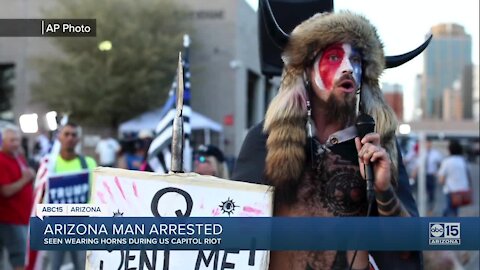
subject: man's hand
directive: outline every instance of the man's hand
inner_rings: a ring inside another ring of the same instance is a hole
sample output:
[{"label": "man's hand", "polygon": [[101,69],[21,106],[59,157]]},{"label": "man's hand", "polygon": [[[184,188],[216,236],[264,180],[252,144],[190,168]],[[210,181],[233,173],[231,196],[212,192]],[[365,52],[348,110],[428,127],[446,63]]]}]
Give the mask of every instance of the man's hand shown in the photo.
[{"label": "man's hand", "polygon": [[22,170],[22,179],[26,182],[33,181],[35,177],[35,173],[33,169],[31,168],[27,168]]},{"label": "man's hand", "polygon": [[381,147],[380,140],[380,135],[377,133],[369,133],[360,140],[360,138],[355,138],[355,142],[357,150],[360,169],[362,175],[365,179],[364,165],[372,163],[375,178],[374,185],[375,191],[380,192],[385,191],[390,188],[391,184],[391,162],[388,154],[385,149]]},{"label": "man's hand", "polygon": [[22,169],[22,176],[16,181],[12,183],[5,185],[1,185],[0,188],[0,196],[7,198],[12,196],[21,190],[23,187],[35,179],[35,172],[30,168],[24,168],[26,169]]},{"label": "man's hand", "polygon": [[364,166],[373,162],[374,182],[374,186],[378,212],[382,216],[409,216],[408,212],[405,209],[398,198],[391,184],[391,161],[389,156],[385,149],[380,145],[380,135],[376,133],[369,133],[361,140],[357,137],[355,141],[358,154],[359,163],[362,176],[365,177]]}]

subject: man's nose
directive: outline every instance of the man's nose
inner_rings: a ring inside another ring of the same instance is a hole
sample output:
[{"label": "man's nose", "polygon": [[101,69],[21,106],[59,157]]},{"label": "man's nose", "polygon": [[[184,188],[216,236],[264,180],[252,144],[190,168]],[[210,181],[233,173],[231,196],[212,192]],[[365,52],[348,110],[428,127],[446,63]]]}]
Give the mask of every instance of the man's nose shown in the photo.
[{"label": "man's nose", "polygon": [[343,63],[342,64],[342,74],[353,74],[353,66],[350,61],[349,59],[345,59]]}]

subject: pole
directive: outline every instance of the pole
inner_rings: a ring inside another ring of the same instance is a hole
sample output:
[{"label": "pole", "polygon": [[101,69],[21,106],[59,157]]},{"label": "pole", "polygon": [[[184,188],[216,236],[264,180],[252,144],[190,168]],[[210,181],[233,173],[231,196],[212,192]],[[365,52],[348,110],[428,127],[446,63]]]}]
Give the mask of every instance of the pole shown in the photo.
[{"label": "pole", "polygon": [[181,52],[179,53],[178,68],[177,91],[176,110],[176,114],[173,123],[172,146],[171,171],[170,171],[174,173],[182,173],[183,171],[183,108],[184,85],[183,78],[183,69]]}]

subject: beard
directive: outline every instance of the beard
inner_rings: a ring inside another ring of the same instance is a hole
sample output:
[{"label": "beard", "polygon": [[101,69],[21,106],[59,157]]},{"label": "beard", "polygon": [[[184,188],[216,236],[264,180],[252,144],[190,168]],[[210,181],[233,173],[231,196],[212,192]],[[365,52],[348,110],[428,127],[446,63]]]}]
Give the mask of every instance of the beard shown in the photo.
[{"label": "beard", "polygon": [[357,98],[355,93],[348,94],[343,96],[344,97],[339,97],[333,93],[331,93],[327,100],[322,100],[318,98],[317,101],[319,105],[325,113],[326,117],[327,124],[335,123],[339,123],[343,126],[347,126],[353,123],[356,116],[356,100]]}]

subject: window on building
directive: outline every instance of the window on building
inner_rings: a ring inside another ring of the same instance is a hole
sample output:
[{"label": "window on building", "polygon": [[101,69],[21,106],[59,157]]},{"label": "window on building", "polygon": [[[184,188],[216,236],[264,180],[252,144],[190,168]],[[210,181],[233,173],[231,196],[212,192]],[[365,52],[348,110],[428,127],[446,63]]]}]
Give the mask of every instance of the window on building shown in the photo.
[{"label": "window on building", "polygon": [[12,100],[14,88],[13,84],[14,72],[14,64],[0,64],[0,119],[11,120],[8,116],[12,114],[11,112],[12,104]]}]

